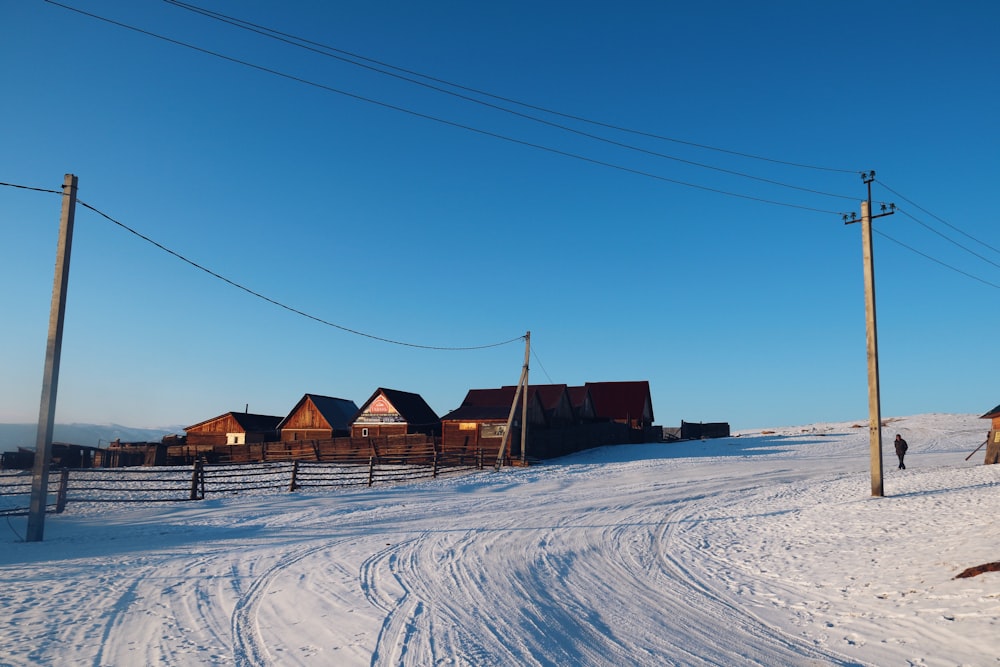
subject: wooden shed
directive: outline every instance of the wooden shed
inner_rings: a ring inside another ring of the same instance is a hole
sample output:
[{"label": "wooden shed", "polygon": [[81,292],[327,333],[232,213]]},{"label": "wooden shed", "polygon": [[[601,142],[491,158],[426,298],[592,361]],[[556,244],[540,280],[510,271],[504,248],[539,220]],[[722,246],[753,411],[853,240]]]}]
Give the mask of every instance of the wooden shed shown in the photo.
[{"label": "wooden shed", "polygon": [[629,425],[633,429],[639,430],[648,428],[652,426],[654,418],[651,394],[648,381],[625,381],[621,382],[589,382],[585,384],[590,393],[593,403],[596,418]]},{"label": "wooden shed", "polygon": [[278,432],[277,428],[282,419],[281,417],[243,412],[228,412],[185,428],[186,442],[189,447],[244,444],[276,441]]},{"label": "wooden shed", "polygon": [[318,440],[350,436],[350,423],[358,411],[357,405],[351,400],[306,393],[299,401],[290,413],[282,420],[278,426],[281,441]]},{"label": "wooden shed", "polygon": [[991,429],[988,436],[986,454],[984,464],[995,464],[1000,463],[1000,405],[994,408],[982,416],[983,419],[991,419]]},{"label": "wooden shed", "polygon": [[362,406],[352,420],[351,429],[351,436],[357,438],[375,437],[421,433],[430,436],[440,435],[441,425],[439,417],[419,394],[392,389],[378,388]]}]

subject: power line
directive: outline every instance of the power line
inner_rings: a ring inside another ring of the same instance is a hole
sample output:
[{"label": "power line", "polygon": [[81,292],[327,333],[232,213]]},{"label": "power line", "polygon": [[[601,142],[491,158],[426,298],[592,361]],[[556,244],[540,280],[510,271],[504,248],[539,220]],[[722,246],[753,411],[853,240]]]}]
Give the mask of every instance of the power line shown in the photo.
[{"label": "power line", "polygon": [[300,77],[229,56],[110,19],[51,0],[44,0],[48,3],[86,16],[227,61],[266,73],[354,99],[468,131],[589,163],[657,180],[700,190],[767,204],[832,215],[841,215],[835,211],[763,198],[683,181],[620,165],[485,130],[359,95]]},{"label": "power line", "polygon": [[[468,351],[485,349],[503,346],[524,339],[524,335],[500,342],[475,346],[463,346],[455,347],[423,345],[396,340],[359,331],[315,316],[273,299],[221,275],[150,238],[84,201],[77,199],[77,203],[132,234],[193,267],[198,269],[223,282],[271,304],[321,324],[352,334],[386,343],[420,349],[446,351]],[[48,193],[64,194],[60,191],[0,182],[0,185]]]},{"label": "power line", "polygon": [[[169,4],[248,30],[304,48],[309,45],[344,55],[458,89],[556,116],[626,133],[728,154],[782,165],[815,170],[842,173],[853,173],[857,170],[826,167],[786,161],[674,138],[594,120],[505,97],[394,65],[267,27],[177,0],[164,0]],[[346,62],[391,76],[397,76],[330,53],[323,54]],[[421,85],[427,85],[410,79],[403,79]],[[453,95],[450,91],[441,91]]]},{"label": "power line", "polygon": [[897,206],[896,209],[930,231],[972,255],[1000,269],[1000,263],[991,260],[952,239],[914,216],[905,210]]},{"label": "power line", "polygon": [[1000,250],[981,240],[971,235],[917,204],[892,188],[879,179],[875,181],[887,190],[906,202],[945,225],[972,240],[977,242],[995,252],[1000,253]]},{"label": "power line", "polygon": [[[478,99],[346,58],[329,52],[346,53],[336,48],[320,44],[262,26],[174,0],[164,0],[170,4],[251,32],[359,67],[436,91],[448,95],[580,136],[648,155],[723,173],[800,191],[853,201],[856,197],[826,192],[759,176],[662,153],[580,130]],[[383,63],[377,64],[489,97],[532,108],[538,108],[512,100],[508,100],[479,90],[471,89]],[[538,109],[545,112],[594,124],[590,121],[543,109]],[[378,62],[351,53],[352,57],[372,62]],[[325,50],[316,49],[312,45],[320,47]]]},{"label": "power line", "polygon": [[908,245],[877,229],[872,231],[906,249],[927,259],[953,271],[984,284],[995,288],[1000,289],[1000,285],[991,282],[976,276],[935,258]]},{"label": "power line", "polygon": [[542,371],[548,380],[550,384],[555,384],[544,367],[538,355],[534,343],[531,348],[531,352]]}]

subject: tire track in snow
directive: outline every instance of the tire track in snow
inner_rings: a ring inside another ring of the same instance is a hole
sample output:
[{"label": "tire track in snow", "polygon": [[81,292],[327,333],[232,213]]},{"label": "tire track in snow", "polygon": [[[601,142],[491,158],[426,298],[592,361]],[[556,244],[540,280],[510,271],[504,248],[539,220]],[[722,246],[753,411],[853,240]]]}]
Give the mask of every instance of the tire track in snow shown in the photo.
[{"label": "tire track in snow", "polygon": [[285,556],[250,583],[245,592],[237,601],[231,619],[234,664],[238,667],[261,667],[267,664],[270,659],[270,654],[260,632],[258,621],[258,615],[261,602],[275,578],[292,565],[321,551],[328,550],[339,541],[325,541],[321,544],[305,547]]}]

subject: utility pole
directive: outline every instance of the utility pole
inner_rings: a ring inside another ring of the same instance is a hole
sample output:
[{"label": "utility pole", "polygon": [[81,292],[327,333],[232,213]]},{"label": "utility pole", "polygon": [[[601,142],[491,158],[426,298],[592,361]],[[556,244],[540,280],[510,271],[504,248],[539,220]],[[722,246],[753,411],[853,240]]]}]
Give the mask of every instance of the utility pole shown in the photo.
[{"label": "utility pole", "polygon": [[76,175],[66,174],[63,187],[63,201],[57,250],[53,291],[50,312],[50,319],[36,442],[30,503],[26,536],[27,542],[42,541],[48,489],[48,476],[51,453],[63,329],[78,181]]},{"label": "utility pole", "polygon": [[525,455],[527,420],[527,401],[530,346],[530,330],[524,337],[526,342],[524,363],[509,413],[494,469],[499,472],[505,454],[509,448],[511,429],[519,398],[522,403],[521,436],[521,460],[525,462]]},{"label": "utility pole", "polygon": [[[882,205],[882,214],[872,215],[871,185],[875,177],[875,171],[861,173],[863,182],[867,185],[867,200],[861,203],[861,213],[864,274],[868,382],[871,489],[872,496],[884,497],[882,458],[882,443],[877,334],[874,277],[874,268],[871,223],[873,219],[893,214],[895,210],[895,205]],[[850,216],[844,215],[844,224],[851,224],[858,220],[853,212]]]}]

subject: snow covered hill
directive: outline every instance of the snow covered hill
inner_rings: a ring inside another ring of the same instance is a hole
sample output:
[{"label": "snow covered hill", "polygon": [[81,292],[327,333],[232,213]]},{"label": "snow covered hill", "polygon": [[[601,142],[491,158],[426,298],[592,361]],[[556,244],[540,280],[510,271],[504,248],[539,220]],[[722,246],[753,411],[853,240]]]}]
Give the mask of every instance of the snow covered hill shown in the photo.
[{"label": "snow covered hill", "polygon": [[[985,437],[989,424],[973,416],[932,414],[894,419],[885,430],[885,498],[871,498],[867,428],[862,424],[822,424],[744,433],[722,440],[600,448],[538,466],[459,476],[404,486],[311,494],[250,496],[159,506],[70,505],[65,514],[47,517],[45,542],[19,543],[23,518],[0,534],[0,665],[905,665],[997,665],[1000,612],[1000,572],[955,580],[968,567],[1000,559],[996,521],[1000,508],[1000,466],[982,466],[983,452],[964,459]],[[890,440],[899,431],[910,443],[906,471],[897,470]]]}]

